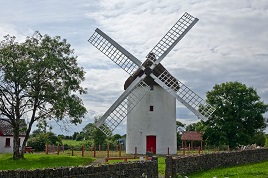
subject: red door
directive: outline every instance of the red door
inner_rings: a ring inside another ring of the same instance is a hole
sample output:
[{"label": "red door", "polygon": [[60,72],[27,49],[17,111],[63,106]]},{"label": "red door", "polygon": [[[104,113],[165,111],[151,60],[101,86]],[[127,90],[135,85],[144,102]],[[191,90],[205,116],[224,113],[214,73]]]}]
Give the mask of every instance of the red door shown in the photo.
[{"label": "red door", "polygon": [[146,139],[146,151],[153,152],[155,155],[156,153],[156,136],[147,136]]}]

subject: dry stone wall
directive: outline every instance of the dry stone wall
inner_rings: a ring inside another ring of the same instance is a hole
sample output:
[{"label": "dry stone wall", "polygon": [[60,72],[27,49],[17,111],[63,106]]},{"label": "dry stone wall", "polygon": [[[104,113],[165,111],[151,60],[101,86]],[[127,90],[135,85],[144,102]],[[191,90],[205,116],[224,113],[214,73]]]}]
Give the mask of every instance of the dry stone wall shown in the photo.
[{"label": "dry stone wall", "polygon": [[103,165],[96,167],[91,166],[79,167],[62,168],[48,169],[26,170],[20,170],[0,171],[0,178],[126,178],[124,177],[133,178],[145,177],[148,178],[158,178],[158,166],[157,161],[145,161],[143,162],[136,162],[122,163],[107,165]]}]

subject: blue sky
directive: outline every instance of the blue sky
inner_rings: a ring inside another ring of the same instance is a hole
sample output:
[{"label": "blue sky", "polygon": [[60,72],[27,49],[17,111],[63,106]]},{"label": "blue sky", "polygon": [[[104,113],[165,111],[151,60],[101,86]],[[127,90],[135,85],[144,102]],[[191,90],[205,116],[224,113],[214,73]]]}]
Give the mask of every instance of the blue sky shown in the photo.
[{"label": "blue sky", "polygon": [[[230,81],[238,81],[256,89],[263,102],[268,103],[268,69],[268,0],[183,0],[179,1],[173,0],[135,0],[131,1],[119,0],[110,1],[106,0],[93,1],[79,0],[68,0],[64,1],[56,0],[30,0],[18,1],[12,0],[6,1],[0,0],[0,39],[7,34],[16,36],[18,40],[23,41],[26,36],[30,36],[37,30],[44,34],[52,36],[58,35],[66,39],[72,45],[78,58],[79,65],[84,67],[86,74],[86,79],[83,83],[84,87],[88,88],[88,94],[81,97],[88,110],[88,114],[81,125],[76,126],[68,125],[69,132],[62,132],[58,125],[54,124],[54,132],[70,135],[75,131],[80,131],[87,123],[92,122],[94,117],[104,113],[123,91],[123,85],[128,75],[89,43],[87,41],[97,27],[98,27],[143,62],[146,55],[169,29],[186,11],[200,20],[162,62],[162,63],[171,73],[199,95],[204,98],[207,91],[211,90],[214,85]],[[197,122],[197,118],[177,101],[177,119],[186,124]],[[125,133],[124,123],[115,131],[121,134]]]}]

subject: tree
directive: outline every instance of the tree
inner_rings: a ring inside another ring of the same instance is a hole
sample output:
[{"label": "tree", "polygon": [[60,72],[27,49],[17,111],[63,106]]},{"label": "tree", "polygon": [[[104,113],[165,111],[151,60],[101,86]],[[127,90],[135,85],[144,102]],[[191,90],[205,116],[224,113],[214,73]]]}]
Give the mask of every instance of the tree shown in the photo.
[{"label": "tree", "polygon": [[98,128],[95,129],[97,130],[93,133],[93,137],[94,143],[96,146],[101,145],[103,145],[105,143],[105,139],[108,137]]},{"label": "tree", "polygon": [[260,101],[260,97],[258,96],[256,91],[252,88],[238,82],[227,82],[219,85],[217,84],[214,86],[212,91],[207,92],[207,102],[217,109],[209,120],[204,123],[205,125],[205,129],[204,136],[210,144],[217,145],[228,145],[233,148],[240,144],[245,145],[250,144],[250,143],[257,132],[264,130],[265,126],[265,121],[262,115],[265,111],[267,105]]},{"label": "tree", "polygon": [[72,136],[72,140],[76,140],[77,135],[79,135],[79,132],[74,132]]},{"label": "tree", "polygon": [[204,130],[204,121],[198,121],[200,122],[190,124],[186,126],[186,131],[199,131],[203,132]]},{"label": "tree", "polygon": [[80,141],[85,139],[84,133],[82,132],[81,132],[77,134],[75,138],[76,141]]},{"label": "tree", "polygon": [[97,129],[95,125],[93,124],[95,123],[90,123],[86,125],[82,130],[83,134],[84,132],[85,139],[88,139],[93,138],[94,134],[95,131],[96,133],[96,129]]},{"label": "tree", "polygon": [[54,134],[53,132],[49,131],[50,132],[45,132],[38,130],[36,131],[32,131],[36,134],[31,135],[31,136],[28,140],[28,145],[32,147],[37,151],[43,151],[45,150],[45,146],[47,143],[51,145],[55,145],[62,144],[62,139],[61,139]]},{"label": "tree", "polygon": [[261,147],[265,146],[266,139],[266,135],[262,132],[257,132],[254,136],[252,142],[253,143],[254,143],[259,146],[263,146]]},{"label": "tree", "polygon": [[113,141],[117,141],[123,137],[119,134],[116,134],[111,137],[111,138]]},{"label": "tree", "polygon": [[[84,78],[85,73],[82,68],[77,66],[77,57],[73,55],[74,51],[66,41],[65,39],[61,40],[60,36],[52,37],[46,35],[42,36],[39,32],[35,32],[31,37],[27,37],[25,42],[19,43],[15,41],[16,37],[8,35],[4,37],[4,40],[0,42],[0,118],[6,120],[12,125],[13,129],[14,140],[13,159],[24,158],[24,149],[30,133],[33,123],[37,122],[41,122],[47,119],[52,119],[58,122],[62,120],[76,124],[81,122],[81,118],[85,115],[86,111],[82,101],[77,95],[85,94],[86,90],[80,85]],[[19,149],[19,130],[26,129],[26,135],[22,146],[21,152]],[[28,118],[27,128],[22,129],[19,121],[23,116]]]},{"label": "tree", "polygon": [[178,131],[181,132],[182,130],[182,128],[186,127],[184,126],[186,125],[180,122],[181,121],[176,121],[177,131],[178,133]]},{"label": "tree", "polygon": [[[88,124],[84,127],[82,132],[83,132],[86,139],[88,139],[92,138],[94,140],[94,144],[97,146],[99,145],[103,145],[105,142],[105,140],[107,137],[100,129],[95,126],[95,124],[91,123]],[[96,121],[96,120],[100,118],[101,117],[95,117],[95,123]]]}]

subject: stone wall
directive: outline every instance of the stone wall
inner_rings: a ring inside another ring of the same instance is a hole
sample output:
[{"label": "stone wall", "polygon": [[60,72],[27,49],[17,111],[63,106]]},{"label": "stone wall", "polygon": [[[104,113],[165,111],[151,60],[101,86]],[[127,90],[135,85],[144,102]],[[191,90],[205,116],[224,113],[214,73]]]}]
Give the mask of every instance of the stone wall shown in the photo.
[{"label": "stone wall", "polygon": [[266,148],[267,149],[262,149],[248,150],[233,152],[222,152],[210,154],[194,155],[189,156],[185,157],[177,157],[167,156],[166,159],[166,177],[176,177],[176,174],[184,175],[195,172],[208,170],[210,169],[222,167],[226,167],[251,163],[259,162],[264,160],[268,160],[268,149]]},{"label": "stone wall", "polygon": [[96,167],[91,166],[79,167],[62,168],[48,169],[26,170],[20,170],[0,171],[0,178],[86,178],[125,178],[123,177],[134,178],[142,177],[151,178],[158,178],[158,166],[157,161],[143,161],[141,162],[134,162],[122,163],[107,165],[103,165]]}]

